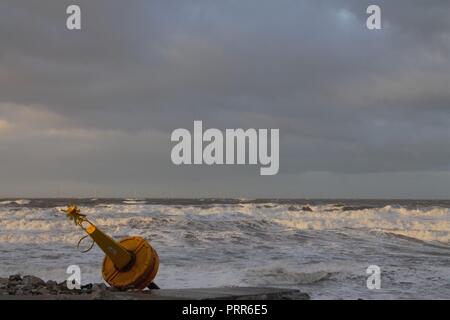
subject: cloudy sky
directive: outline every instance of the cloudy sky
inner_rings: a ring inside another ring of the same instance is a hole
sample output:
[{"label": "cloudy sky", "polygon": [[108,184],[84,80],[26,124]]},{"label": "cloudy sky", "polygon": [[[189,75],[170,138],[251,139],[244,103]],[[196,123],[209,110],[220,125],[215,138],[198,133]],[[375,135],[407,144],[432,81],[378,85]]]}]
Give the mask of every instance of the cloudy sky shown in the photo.
[{"label": "cloudy sky", "polygon": [[[274,0],[80,1],[44,1],[0,0],[0,197],[92,196],[97,189],[99,196],[162,196],[395,198],[449,198],[450,191],[450,0],[402,0],[381,1]],[[229,128],[280,128],[280,173],[275,176],[259,176],[259,166],[174,166],[170,159],[170,133],[177,128],[192,129],[194,120],[202,120],[204,127]],[[383,30],[369,31],[365,26],[367,5],[375,3],[381,5]],[[66,30],[66,6],[79,4],[82,11],[82,31]]]}]

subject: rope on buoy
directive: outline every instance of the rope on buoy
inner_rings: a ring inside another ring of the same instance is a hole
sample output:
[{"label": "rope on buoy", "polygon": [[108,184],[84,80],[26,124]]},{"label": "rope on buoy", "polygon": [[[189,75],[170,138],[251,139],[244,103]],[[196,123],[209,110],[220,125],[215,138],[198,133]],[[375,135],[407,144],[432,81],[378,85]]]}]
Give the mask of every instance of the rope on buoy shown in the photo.
[{"label": "rope on buoy", "polygon": [[[65,209],[61,209],[61,211],[66,213],[67,217],[71,220],[77,225],[81,227],[82,229],[86,231],[85,225],[84,227],[82,223],[86,222],[92,225],[92,224],[86,217],[86,215],[80,213],[80,209],[78,209],[76,205],[70,205]],[[86,235],[82,237],[78,241],[77,245],[77,249],[82,253],[86,253],[90,251],[93,247],[95,243],[93,239],[91,245],[85,250],[81,250],[80,247],[81,242],[90,235]]]},{"label": "rope on buoy", "polygon": [[88,249],[84,250],[81,250],[80,247],[81,242],[86,238],[90,236],[88,235],[84,235],[86,236],[81,237],[78,242],[77,245],[77,249],[82,253],[86,253],[90,251],[93,247],[95,242],[91,239],[92,240],[91,244]]}]

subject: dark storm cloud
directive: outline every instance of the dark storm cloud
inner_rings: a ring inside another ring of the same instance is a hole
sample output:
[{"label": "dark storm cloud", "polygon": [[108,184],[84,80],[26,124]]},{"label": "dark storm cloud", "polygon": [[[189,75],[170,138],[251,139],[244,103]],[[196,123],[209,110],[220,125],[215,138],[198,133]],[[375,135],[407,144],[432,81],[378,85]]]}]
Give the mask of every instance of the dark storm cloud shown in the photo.
[{"label": "dark storm cloud", "polygon": [[[224,178],[245,179],[250,188],[257,170],[177,168],[176,174],[168,162],[170,150],[169,133],[177,127],[191,128],[193,120],[203,120],[205,126],[222,128],[249,127],[281,128],[281,173],[294,175],[307,172],[326,171],[335,174],[447,171],[450,159],[450,1],[376,1],[382,7],[383,31],[368,31],[365,26],[366,8],[372,1],[133,1],[3,1],[0,6],[0,130],[5,131],[0,148],[7,152],[8,170],[2,174],[13,183],[19,176],[64,181],[75,174],[80,184],[118,181],[132,185],[139,179],[146,188],[146,179],[169,184],[196,180],[199,173],[209,183],[217,178],[228,182],[216,188],[217,192],[231,187],[233,182]],[[83,31],[74,33],[65,29],[65,8],[72,3],[81,4]],[[65,135],[49,138],[45,130],[65,130]],[[297,183],[282,175],[286,190]],[[28,108],[36,112],[25,117],[16,111]],[[79,150],[75,158],[65,146],[70,142],[72,149]],[[43,169],[33,174],[33,164]],[[131,165],[137,172],[128,172]],[[155,138],[143,139],[142,134]]]}]

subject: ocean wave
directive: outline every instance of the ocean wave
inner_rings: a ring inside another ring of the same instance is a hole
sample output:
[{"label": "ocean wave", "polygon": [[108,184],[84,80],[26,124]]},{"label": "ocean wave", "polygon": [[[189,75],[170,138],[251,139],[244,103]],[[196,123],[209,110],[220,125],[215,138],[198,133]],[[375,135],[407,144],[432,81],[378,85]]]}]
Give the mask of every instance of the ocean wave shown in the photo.
[{"label": "ocean wave", "polygon": [[[210,205],[206,207],[194,205],[162,205],[142,204],[130,205],[129,204],[98,204],[94,206],[84,206],[80,208],[94,223],[108,231],[122,234],[139,230],[143,232],[162,228],[161,232],[175,232],[179,230],[189,230],[195,232],[222,232],[226,229],[244,234],[250,233],[263,238],[265,234],[269,236],[272,229],[278,226],[277,233],[282,227],[286,230],[313,231],[335,231],[346,233],[354,231],[365,232],[369,235],[381,235],[391,233],[428,242],[437,242],[445,244],[450,243],[450,209],[441,207],[408,208],[390,205],[379,208],[358,207],[353,210],[342,210],[343,207],[332,204],[295,206],[288,204],[269,203],[264,205],[252,203]],[[17,231],[24,232],[50,232],[56,230],[68,230],[75,227],[67,222],[63,213],[58,210],[63,207],[49,208],[11,207],[0,207],[0,233]]]},{"label": "ocean wave", "polygon": [[8,200],[0,201],[0,205],[8,205],[12,204],[21,205],[26,205],[30,204],[31,200],[25,199],[19,199],[17,200]]},{"label": "ocean wave", "polygon": [[[208,287],[239,285],[291,287],[327,297],[371,298],[365,284],[367,266],[374,263],[382,268],[384,283],[394,290],[407,292],[400,297],[417,296],[447,297],[449,290],[447,285],[450,232],[450,209],[437,206],[419,206],[381,205],[374,207],[351,203],[279,203],[275,202],[255,203],[226,203],[212,204],[205,201],[201,203],[192,201],[187,204],[172,204],[150,203],[129,205],[116,200],[108,202],[81,202],[80,210],[97,226],[115,239],[131,235],[144,236],[158,252],[162,264],[156,282],[163,288]],[[3,263],[0,269],[0,277],[19,272],[34,272],[46,279],[65,278],[67,265],[78,264],[82,267],[84,281],[101,281],[100,265],[104,254],[96,245],[87,255],[77,252],[76,244],[85,233],[66,218],[56,205],[64,205],[62,200],[51,206],[44,201],[33,200],[29,205],[22,206],[12,203],[0,207],[0,258]]]},{"label": "ocean wave", "polygon": [[373,231],[380,234],[384,232],[397,234],[423,241],[438,242],[445,244],[450,243],[450,211],[448,208],[432,207],[413,209],[409,209],[402,207],[387,206],[380,208],[363,208],[355,210],[338,210],[328,211],[328,207],[315,207],[312,212],[303,212],[299,213],[291,212],[285,212],[278,215],[272,220],[280,225],[298,230],[331,231],[342,230],[346,232],[349,230]]},{"label": "ocean wave", "polygon": [[252,284],[262,285],[267,286],[295,286],[302,285],[311,284],[328,279],[332,274],[331,272],[321,270],[306,272],[296,270],[292,270],[284,267],[275,267],[271,268],[267,268],[255,269],[248,270],[247,275],[247,281]]},{"label": "ocean wave", "polygon": [[122,203],[132,205],[136,205],[144,204],[148,203],[144,200],[137,200],[131,199],[127,199],[123,201],[122,202]]}]

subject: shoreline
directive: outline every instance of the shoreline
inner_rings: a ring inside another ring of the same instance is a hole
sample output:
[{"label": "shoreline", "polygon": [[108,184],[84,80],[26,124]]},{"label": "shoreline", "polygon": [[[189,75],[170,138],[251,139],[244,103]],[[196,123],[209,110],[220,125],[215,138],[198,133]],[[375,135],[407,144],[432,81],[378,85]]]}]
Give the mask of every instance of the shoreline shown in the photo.
[{"label": "shoreline", "polygon": [[80,289],[68,289],[65,281],[58,283],[52,280],[46,282],[37,277],[29,275],[22,276],[18,275],[12,275],[7,278],[0,278],[0,300],[309,300],[311,296],[298,290],[293,289],[266,287],[228,287],[206,288],[161,289],[153,290],[133,290],[121,291],[107,286],[103,283],[98,283],[82,285]]}]

